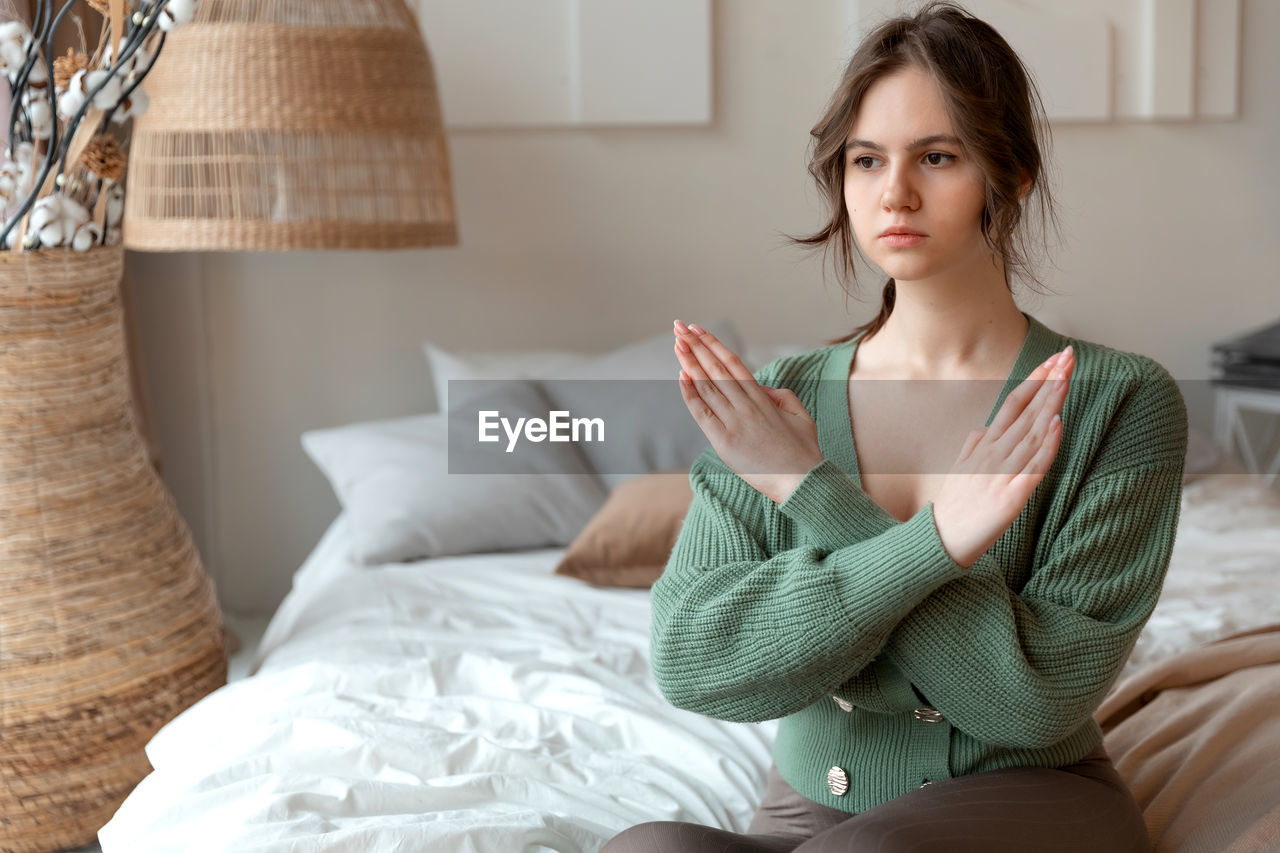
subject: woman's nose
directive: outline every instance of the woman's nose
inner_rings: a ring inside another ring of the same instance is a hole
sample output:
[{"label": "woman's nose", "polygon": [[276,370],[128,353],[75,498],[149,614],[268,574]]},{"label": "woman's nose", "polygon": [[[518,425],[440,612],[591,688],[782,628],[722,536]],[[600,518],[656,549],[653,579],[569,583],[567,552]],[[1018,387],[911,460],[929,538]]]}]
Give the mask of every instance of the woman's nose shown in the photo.
[{"label": "woman's nose", "polygon": [[894,167],[887,170],[881,198],[881,205],[886,210],[893,210],[902,208],[915,209],[918,205],[918,196],[905,169]]}]

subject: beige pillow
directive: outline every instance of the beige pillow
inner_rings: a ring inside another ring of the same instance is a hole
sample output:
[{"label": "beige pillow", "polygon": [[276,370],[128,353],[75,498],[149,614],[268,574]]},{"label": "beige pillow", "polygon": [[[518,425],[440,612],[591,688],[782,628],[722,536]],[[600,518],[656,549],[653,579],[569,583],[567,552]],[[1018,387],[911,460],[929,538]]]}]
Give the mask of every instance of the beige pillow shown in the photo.
[{"label": "beige pillow", "polygon": [[554,574],[574,577],[595,585],[636,588],[648,588],[661,576],[692,500],[688,470],[669,470],[634,477],[617,486],[600,509],[572,542]]}]

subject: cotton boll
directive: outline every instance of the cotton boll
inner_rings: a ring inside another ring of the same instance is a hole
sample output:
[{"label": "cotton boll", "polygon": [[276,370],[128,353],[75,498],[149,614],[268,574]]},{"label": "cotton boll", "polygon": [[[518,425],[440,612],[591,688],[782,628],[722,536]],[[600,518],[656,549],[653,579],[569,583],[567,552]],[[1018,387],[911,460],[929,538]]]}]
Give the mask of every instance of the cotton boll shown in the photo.
[{"label": "cotton boll", "polygon": [[33,230],[38,230],[59,219],[61,215],[61,196],[55,193],[38,200],[31,211],[30,226]]},{"label": "cotton boll", "polygon": [[33,138],[37,140],[47,139],[51,136],[53,125],[52,108],[47,100],[35,100],[28,106],[28,113],[31,121]]},{"label": "cotton boll", "polygon": [[30,43],[30,32],[22,22],[10,21],[0,24],[0,64],[14,77],[26,61],[27,57],[27,49]]},{"label": "cotton boll", "polygon": [[29,226],[30,233],[37,235],[43,245],[52,247],[61,245],[66,235],[63,229],[61,206],[62,197],[54,194],[38,200],[32,211]]},{"label": "cotton boll", "polygon": [[59,195],[61,215],[65,224],[71,226],[67,229],[69,233],[89,221],[90,215],[86,207],[77,201],[64,195]]},{"label": "cotton boll", "polygon": [[110,71],[96,70],[87,73],[84,79],[84,86],[86,95],[102,84],[102,88],[93,98],[93,106],[105,110],[110,109],[118,103],[122,91],[120,79],[112,75]]},{"label": "cotton boll", "polygon": [[104,49],[102,67],[111,69],[118,77],[127,82],[132,78],[137,70],[148,67],[151,61],[151,56],[144,46],[138,46],[130,57],[117,67],[113,68],[114,56],[113,45],[109,44]]},{"label": "cotton boll", "polygon": [[33,173],[35,150],[34,142],[29,141],[23,141],[16,147],[14,162],[17,164],[21,178],[24,183],[29,180]]},{"label": "cotton boll", "polygon": [[140,85],[121,103],[121,108],[114,113],[112,119],[113,123],[123,123],[128,120],[145,114],[149,106],[149,97]]},{"label": "cotton boll", "polygon": [[0,41],[15,41],[21,44],[31,36],[30,32],[24,23],[20,21],[7,21],[0,24]]},{"label": "cotton boll", "polygon": [[121,222],[124,209],[124,191],[122,186],[114,183],[108,190],[108,198],[106,208],[106,219],[108,226],[117,226]]},{"label": "cotton boll", "polygon": [[127,61],[120,67],[114,69],[114,45],[109,42],[103,49],[101,61],[101,67],[114,70],[116,74],[123,77],[129,73],[132,69],[132,61]]},{"label": "cotton boll", "polygon": [[47,65],[43,60],[38,58],[32,67],[28,75],[28,83],[35,86],[44,86],[49,81]]},{"label": "cotton boll", "polygon": [[23,65],[26,60],[26,54],[22,47],[21,43],[8,40],[4,40],[0,45],[0,59],[7,68],[15,70]]},{"label": "cotton boll", "polygon": [[144,46],[139,46],[126,64],[129,68],[130,73],[136,70],[147,68],[151,63],[152,59],[151,55]]},{"label": "cotton boll", "polygon": [[75,73],[69,83],[66,92],[60,95],[58,102],[58,111],[59,117],[65,120],[69,120],[74,117],[86,100],[86,93],[84,83],[86,71],[80,70]]},{"label": "cotton boll", "polygon": [[55,221],[36,231],[32,229],[43,246],[52,248],[61,246],[69,235],[65,231],[62,221]]},{"label": "cotton boll", "polygon": [[82,225],[76,230],[72,242],[72,248],[76,251],[86,251],[96,244],[97,244],[101,236],[101,229],[96,223],[90,222]]},{"label": "cotton boll", "polygon": [[31,214],[30,229],[45,247],[56,247],[72,242],[79,228],[89,223],[89,213],[83,205],[59,193],[54,193],[37,202]]},{"label": "cotton boll", "polygon": [[160,29],[168,32],[192,21],[198,6],[198,0],[171,0],[160,13],[159,25]]},{"label": "cotton boll", "polygon": [[16,198],[21,179],[21,168],[12,161],[6,161],[0,168],[0,208],[6,207],[11,204]]}]

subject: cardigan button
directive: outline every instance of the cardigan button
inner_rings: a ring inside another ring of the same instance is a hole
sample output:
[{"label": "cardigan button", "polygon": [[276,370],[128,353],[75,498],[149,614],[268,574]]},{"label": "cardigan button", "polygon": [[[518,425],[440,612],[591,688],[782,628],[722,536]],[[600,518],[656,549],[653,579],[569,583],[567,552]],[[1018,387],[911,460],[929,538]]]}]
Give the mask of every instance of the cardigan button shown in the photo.
[{"label": "cardigan button", "polygon": [[944,717],[938,710],[931,708],[918,708],[913,711],[913,714],[916,719],[924,722],[933,723],[944,722]]},{"label": "cardigan button", "polygon": [[849,778],[846,772],[838,766],[832,766],[827,773],[827,785],[831,793],[835,796],[843,796],[849,791]]},{"label": "cardigan button", "polygon": [[831,697],[844,712],[852,712],[854,707],[853,704],[838,696],[834,695]]}]

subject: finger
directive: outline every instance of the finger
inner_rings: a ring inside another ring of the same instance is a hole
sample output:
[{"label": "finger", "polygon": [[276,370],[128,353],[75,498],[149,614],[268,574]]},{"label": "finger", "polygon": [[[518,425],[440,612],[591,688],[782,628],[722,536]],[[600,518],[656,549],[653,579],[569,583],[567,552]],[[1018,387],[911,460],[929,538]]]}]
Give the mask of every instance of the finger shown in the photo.
[{"label": "finger", "polygon": [[987,428],[978,428],[970,432],[959,454],[958,461],[962,461],[968,458],[981,439],[987,433]]},{"label": "finger", "polygon": [[1057,366],[1046,381],[1042,381],[1034,397],[1018,416],[1006,432],[995,440],[998,451],[1008,458],[1018,469],[1032,451],[1023,446],[1033,435],[1042,436],[1052,416],[1062,412],[1069,385],[1069,366]]},{"label": "finger", "polygon": [[678,383],[683,400],[695,421],[708,437],[711,437],[709,430],[722,430],[723,424],[713,410],[708,406],[699,393],[692,379],[683,369],[678,377]]},{"label": "finger", "polygon": [[1044,474],[1049,470],[1060,446],[1063,429],[1060,419],[1055,421],[1051,419],[1045,439],[1036,452],[1023,467],[1021,473],[1025,475],[1034,476],[1042,479]]},{"label": "finger", "polygon": [[754,382],[754,375],[734,352],[713,334],[694,324],[689,327],[694,333],[694,338],[705,345],[717,358],[733,378],[743,381],[749,381]]},{"label": "finger", "polygon": [[712,404],[712,398],[718,396],[722,405],[731,384],[727,379],[720,379],[715,374],[718,370],[711,365],[715,360],[706,347],[695,348],[694,343],[696,336],[691,333],[682,334],[676,331],[675,353],[682,367],[697,384],[708,404]]},{"label": "finger", "polygon": [[[753,405],[757,408],[762,408],[759,396],[752,397],[751,392],[758,384],[733,353],[716,340],[712,334],[703,330],[702,334],[695,334],[681,337],[691,348],[709,378],[715,381],[721,388],[722,394],[737,406]],[[722,359],[722,354],[735,362],[741,370],[737,372]]]},{"label": "finger", "polygon": [[1002,469],[1012,473],[1021,472],[1037,455],[1049,439],[1050,425],[1058,412],[1047,407],[1039,412],[1033,423],[1025,432],[1020,440],[1009,448]]},{"label": "finger", "polygon": [[1053,367],[1052,361],[1058,356],[1056,352],[1028,374],[1026,378],[1005,397],[1005,402],[996,413],[996,418],[991,421],[992,433],[998,435],[1005,432],[1040,389]]},{"label": "finger", "polygon": [[1050,363],[1053,359],[1051,358],[1034,369],[1023,382],[1010,392],[1000,410],[988,428],[991,435],[997,437],[1003,434],[1042,388],[1051,370]]},{"label": "finger", "polygon": [[709,377],[700,360],[692,351],[684,352],[681,348],[681,341],[676,341],[675,352],[685,373],[689,376],[704,403],[722,420],[734,406],[733,402],[726,398],[722,384]]},{"label": "finger", "polygon": [[799,416],[809,416],[808,411],[796,395],[788,389],[777,389],[766,386],[759,386],[766,396],[780,409],[788,414]]}]

